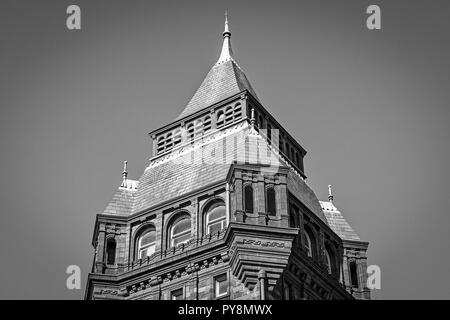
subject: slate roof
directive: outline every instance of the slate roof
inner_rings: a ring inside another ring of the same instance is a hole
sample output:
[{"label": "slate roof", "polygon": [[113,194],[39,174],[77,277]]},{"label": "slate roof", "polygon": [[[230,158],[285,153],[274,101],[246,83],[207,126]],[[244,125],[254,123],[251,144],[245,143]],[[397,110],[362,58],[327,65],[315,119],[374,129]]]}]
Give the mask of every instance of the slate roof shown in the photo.
[{"label": "slate roof", "polygon": [[103,212],[103,214],[109,215],[128,216],[132,213],[133,206],[134,204],[137,187],[137,181],[127,180],[127,182],[131,182],[134,187],[119,187],[115,193],[112,199]]},{"label": "slate roof", "polygon": [[320,201],[320,204],[325,215],[328,224],[331,228],[341,239],[345,240],[358,241],[362,241],[358,235],[349,224],[339,210],[335,207],[333,203],[328,201]]},{"label": "slate roof", "polygon": [[[255,164],[269,164],[273,166],[291,167],[276,151],[271,150],[266,139],[254,130],[245,119],[225,129],[214,132],[204,138],[200,138],[192,144],[182,146],[165,155],[153,159],[135,185],[137,189],[119,188],[110,203],[105,210],[103,214],[126,216],[140,212],[144,210],[161,204],[216,183],[225,182],[230,166],[247,147],[250,142],[259,144],[257,148],[251,148],[248,161]],[[293,169],[288,172],[288,189],[315,214],[326,223],[326,219],[316,196],[303,179]],[[257,156],[257,150],[270,150],[271,157],[264,160]],[[219,153],[221,161],[217,161]],[[229,141],[234,141],[230,145]]]}]

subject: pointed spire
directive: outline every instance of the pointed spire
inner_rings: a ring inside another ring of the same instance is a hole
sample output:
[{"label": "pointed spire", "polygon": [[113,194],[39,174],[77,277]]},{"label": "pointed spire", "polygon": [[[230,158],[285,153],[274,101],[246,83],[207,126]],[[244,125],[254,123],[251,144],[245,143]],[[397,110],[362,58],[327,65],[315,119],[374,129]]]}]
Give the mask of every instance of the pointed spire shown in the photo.
[{"label": "pointed spire", "polygon": [[330,185],[328,185],[328,189],[329,193],[328,198],[331,203],[333,202],[334,198],[333,194],[332,193],[332,186]]},{"label": "pointed spire", "polygon": [[128,175],[127,168],[127,161],[124,161],[123,171],[122,173],[123,179],[121,187],[122,185],[122,187],[126,187],[127,185],[127,173]]},{"label": "pointed spire", "polygon": [[219,64],[229,60],[233,60],[233,57],[230,40],[231,36],[231,32],[229,31],[228,20],[227,12],[225,12],[225,25],[223,35],[223,43],[221,53],[219,58],[216,64]]}]

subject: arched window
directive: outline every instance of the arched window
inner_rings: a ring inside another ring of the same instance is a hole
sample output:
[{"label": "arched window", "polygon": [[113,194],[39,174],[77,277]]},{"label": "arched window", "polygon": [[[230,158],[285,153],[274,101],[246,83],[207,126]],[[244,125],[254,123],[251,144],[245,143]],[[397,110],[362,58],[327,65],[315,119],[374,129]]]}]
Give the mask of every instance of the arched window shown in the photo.
[{"label": "arched window", "polygon": [[151,256],[155,251],[156,245],[156,232],[154,228],[153,227],[149,227],[145,229],[141,232],[141,233],[137,239],[137,258],[139,259],[143,259],[147,257],[147,256]]},{"label": "arched window", "polygon": [[305,247],[307,255],[307,256],[312,258],[313,256],[313,244],[312,239],[309,232],[305,230]]},{"label": "arched window", "polygon": [[157,153],[165,152],[164,151],[165,145],[165,141],[163,136],[160,136],[157,141]]},{"label": "arched window", "polygon": [[181,131],[182,130],[179,129],[175,130],[174,134],[173,139],[174,146],[176,146],[180,144],[181,142]]},{"label": "arched window", "polygon": [[225,117],[224,113],[223,111],[219,111],[217,114],[217,119],[216,124],[217,128],[218,128],[224,125]]},{"label": "arched window", "polygon": [[241,105],[242,104],[238,103],[235,105],[234,112],[234,120],[240,119],[242,115],[242,110]]},{"label": "arched window", "polygon": [[204,126],[203,130],[205,134],[211,130],[211,119],[208,115],[206,118],[205,116],[204,122]]},{"label": "arched window", "polygon": [[253,189],[251,185],[246,185],[244,188],[244,211],[247,212],[253,213],[254,209],[253,202]]},{"label": "arched window", "polygon": [[191,220],[189,216],[185,215],[175,220],[175,221],[172,226],[171,226],[169,235],[170,235],[169,243],[171,247],[173,247],[186,242],[191,238]]},{"label": "arched window", "polygon": [[275,191],[273,187],[269,187],[266,192],[267,206],[267,211],[269,215],[274,216],[276,215],[276,202]]},{"label": "arched window", "polygon": [[350,278],[352,287],[357,287],[359,286],[358,283],[357,266],[355,261],[351,261],[349,265],[350,273]]},{"label": "arched window", "polygon": [[106,245],[106,263],[109,265],[113,265],[115,264],[116,246],[116,241],[113,239],[108,239]]},{"label": "arched window", "polygon": [[203,135],[203,124],[202,120],[196,120],[195,123],[194,134],[195,138],[196,138]]},{"label": "arched window", "polygon": [[221,201],[216,201],[208,206],[206,213],[206,233],[209,234],[217,233],[219,231],[225,228],[226,224],[226,211],[225,204]]},{"label": "arched window", "polygon": [[232,122],[233,120],[233,107],[230,106],[226,108],[225,113],[225,124],[228,124]]},{"label": "arched window", "polygon": [[332,274],[332,258],[331,260],[330,254],[328,249],[325,249],[325,262],[327,269],[328,274]]},{"label": "arched window", "polygon": [[194,138],[194,126],[191,122],[187,127],[188,140],[193,140]]}]

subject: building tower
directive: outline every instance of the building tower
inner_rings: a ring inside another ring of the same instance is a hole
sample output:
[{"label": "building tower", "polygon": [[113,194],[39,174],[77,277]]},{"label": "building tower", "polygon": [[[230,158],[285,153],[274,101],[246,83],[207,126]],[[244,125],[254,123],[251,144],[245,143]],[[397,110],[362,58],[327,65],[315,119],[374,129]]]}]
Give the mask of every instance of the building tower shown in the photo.
[{"label": "building tower", "polygon": [[370,293],[365,286],[367,243],[361,241],[332,203],[331,190],[329,202],[320,202],[306,182],[303,164],[306,151],[262,105],[246,76],[234,58],[230,42],[231,34],[226,17],[222,49],[218,60],[212,67],[186,107],[174,121],[150,133],[153,143],[153,154],[145,171],[137,181],[129,179],[125,161],[122,182],[102,214],[97,214],[92,242],[95,252],[92,270],[88,277],[85,298],[90,299],[302,299],[337,299],[370,298]]}]

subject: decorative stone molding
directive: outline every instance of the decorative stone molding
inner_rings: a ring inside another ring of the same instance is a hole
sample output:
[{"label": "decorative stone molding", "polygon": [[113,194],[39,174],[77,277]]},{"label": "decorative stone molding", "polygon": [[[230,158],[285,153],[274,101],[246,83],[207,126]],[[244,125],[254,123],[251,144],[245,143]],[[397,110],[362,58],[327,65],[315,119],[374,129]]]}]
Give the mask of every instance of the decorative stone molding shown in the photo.
[{"label": "decorative stone molding", "polygon": [[193,272],[205,269],[221,263],[227,262],[229,258],[228,254],[223,253],[195,263],[191,263],[170,272],[156,276],[154,276],[149,279],[142,281],[138,283],[127,286],[126,289],[127,295],[131,295],[143,290],[159,285],[163,283],[168,283],[179,278],[185,277]]}]

